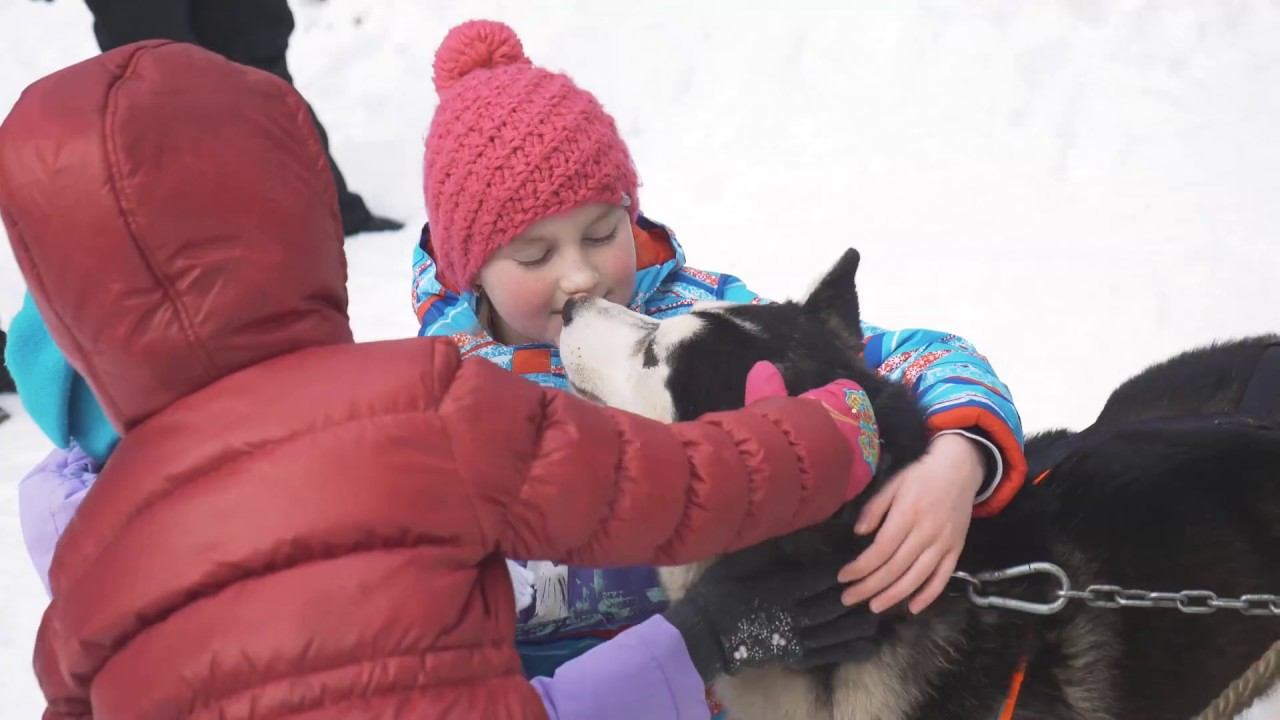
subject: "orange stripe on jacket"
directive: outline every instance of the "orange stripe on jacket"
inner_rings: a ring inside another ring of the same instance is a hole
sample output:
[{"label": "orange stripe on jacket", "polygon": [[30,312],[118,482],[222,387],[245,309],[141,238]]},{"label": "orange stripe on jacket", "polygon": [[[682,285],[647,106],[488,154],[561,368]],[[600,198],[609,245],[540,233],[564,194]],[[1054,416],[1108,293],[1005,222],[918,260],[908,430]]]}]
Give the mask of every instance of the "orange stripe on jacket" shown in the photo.
[{"label": "orange stripe on jacket", "polygon": [[512,371],[518,375],[524,375],[532,373],[551,373],[550,353],[544,349],[526,349],[514,351],[512,359]]},{"label": "orange stripe on jacket", "polygon": [[935,433],[943,430],[980,428],[1001,452],[1004,466],[1004,472],[993,494],[988,498],[974,507],[973,516],[978,518],[995,516],[1009,503],[1023,485],[1027,471],[1027,463],[1020,444],[1009,427],[998,416],[981,408],[963,407],[945,411],[927,418],[928,428]]},{"label": "orange stripe on jacket", "polygon": [[662,230],[658,229],[647,231],[633,222],[632,229],[636,252],[636,269],[641,269],[658,266],[675,258],[675,252],[670,240]]},{"label": "orange stripe on jacket", "polygon": [[418,321],[421,326],[421,324],[425,315],[431,306],[441,299],[441,295],[431,295],[420,305],[419,305],[416,311]]}]

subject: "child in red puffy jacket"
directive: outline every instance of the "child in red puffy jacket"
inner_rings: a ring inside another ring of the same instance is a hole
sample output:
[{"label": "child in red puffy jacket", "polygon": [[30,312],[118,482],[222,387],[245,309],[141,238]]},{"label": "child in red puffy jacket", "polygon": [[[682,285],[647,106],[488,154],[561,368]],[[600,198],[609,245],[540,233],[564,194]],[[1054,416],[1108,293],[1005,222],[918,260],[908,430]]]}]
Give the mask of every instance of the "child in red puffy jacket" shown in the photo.
[{"label": "child in red puffy jacket", "polygon": [[[87,385],[120,439],[56,545],[49,576],[52,599],[36,639],[35,669],[52,718],[285,717],[542,718],[564,706],[565,696],[535,690],[523,676],[513,645],[515,608],[504,557],[596,566],[693,562],[822,520],[847,498],[856,443],[830,415],[849,411],[839,403],[768,397],[738,411],[671,426],[599,407],[521,379],[481,359],[463,361],[452,341],[426,338],[354,344],[347,321],[342,229],[321,145],[300,98],[281,80],[187,45],[151,41],[127,46],[52,74],[29,87],[0,127],[0,216],[48,333]],[[736,610],[722,606],[693,644],[723,661]],[[772,600],[779,613],[805,599],[794,592]],[[813,576],[830,586],[834,569]]]}]

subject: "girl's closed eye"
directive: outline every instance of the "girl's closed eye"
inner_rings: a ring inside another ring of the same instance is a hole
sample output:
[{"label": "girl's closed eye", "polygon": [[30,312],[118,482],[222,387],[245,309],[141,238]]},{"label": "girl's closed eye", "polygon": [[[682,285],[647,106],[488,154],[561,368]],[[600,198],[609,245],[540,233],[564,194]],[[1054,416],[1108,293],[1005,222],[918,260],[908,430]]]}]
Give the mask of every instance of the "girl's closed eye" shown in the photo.
[{"label": "girl's closed eye", "polygon": [[614,225],[612,229],[604,236],[595,237],[587,236],[583,238],[584,242],[589,245],[598,246],[605,245],[614,240],[619,231],[620,223]]},{"label": "girl's closed eye", "polygon": [[550,259],[552,255],[551,249],[546,247],[540,248],[531,248],[527,251],[513,257],[512,259],[518,264],[524,267],[537,267],[546,264]]}]

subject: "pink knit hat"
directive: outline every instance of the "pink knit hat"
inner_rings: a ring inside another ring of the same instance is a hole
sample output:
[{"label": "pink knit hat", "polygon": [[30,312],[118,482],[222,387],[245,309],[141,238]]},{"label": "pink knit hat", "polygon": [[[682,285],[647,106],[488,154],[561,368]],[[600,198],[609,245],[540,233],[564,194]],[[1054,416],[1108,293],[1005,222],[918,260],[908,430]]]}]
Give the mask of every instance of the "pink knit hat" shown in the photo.
[{"label": "pink knit hat", "polygon": [[437,51],[434,63],[434,83],[440,100],[428,132],[424,162],[424,192],[431,229],[432,248],[442,283],[458,290],[470,289],[487,258],[537,221],[593,201],[627,205],[634,218],[638,211],[637,177],[631,158],[611,118],[593,95],[577,87],[569,77],[534,66],[524,54],[521,42],[510,27],[494,21],[470,21],[451,29]]}]

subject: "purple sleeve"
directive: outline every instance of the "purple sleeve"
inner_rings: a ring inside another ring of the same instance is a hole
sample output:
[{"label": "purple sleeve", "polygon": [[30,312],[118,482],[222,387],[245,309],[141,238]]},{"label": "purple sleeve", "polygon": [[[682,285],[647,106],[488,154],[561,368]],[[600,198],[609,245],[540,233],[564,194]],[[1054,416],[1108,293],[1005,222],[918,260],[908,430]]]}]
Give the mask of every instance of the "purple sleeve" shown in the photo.
[{"label": "purple sleeve", "polygon": [[694,667],[678,631],[659,614],[651,618],[561,666],[552,678],[534,678],[532,684],[541,697],[550,720],[707,720],[710,716],[704,684]]},{"label": "purple sleeve", "polygon": [[91,458],[74,444],[68,449],[56,449],[19,482],[19,512],[22,534],[29,554],[47,592],[49,592],[49,568],[58,539],[96,478],[96,469]]}]

